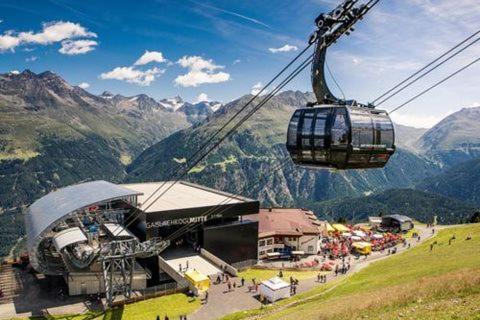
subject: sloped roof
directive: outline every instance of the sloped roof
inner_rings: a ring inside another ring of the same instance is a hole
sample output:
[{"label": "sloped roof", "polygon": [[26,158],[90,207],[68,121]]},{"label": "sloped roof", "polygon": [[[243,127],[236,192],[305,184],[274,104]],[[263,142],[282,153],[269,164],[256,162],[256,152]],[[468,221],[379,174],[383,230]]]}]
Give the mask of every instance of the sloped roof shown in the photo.
[{"label": "sloped roof", "polygon": [[139,207],[142,211],[147,213],[187,209],[212,206],[236,204],[257,201],[237,195],[213,189],[199,185],[183,181],[169,181],[161,182],[154,182],[126,184],[120,186],[142,193],[138,200]]},{"label": "sloped roof", "polygon": [[392,214],[394,215],[389,215],[384,217],[384,218],[388,218],[396,220],[400,222],[401,223],[407,222],[411,222],[413,220],[409,217],[404,215],[396,214]]},{"label": "sloped roof", "polygon": [[317,219],[312,219],[312,212],[308,210],[293,208],[274,208],[270,209],[261,209],[259,214],[243,216],[247,219],[259,222],[259,238],[275,235],[292,236],[300,236],[304,234],[320,234],[326,226]]}]

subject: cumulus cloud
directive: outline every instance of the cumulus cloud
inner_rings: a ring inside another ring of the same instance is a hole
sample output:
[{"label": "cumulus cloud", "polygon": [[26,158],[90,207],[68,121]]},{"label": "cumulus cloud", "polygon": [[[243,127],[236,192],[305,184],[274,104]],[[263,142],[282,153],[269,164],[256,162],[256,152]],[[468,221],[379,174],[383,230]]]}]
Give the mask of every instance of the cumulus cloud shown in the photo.
[{"label": "cumulus cloud", "polygon": [[86,89],[90,87],[90,84],[86,82],[80,82],[82,83],[78,84],[78,88],[79,87],[83,89]]},{"label": "cumulus cloud", "polygon": [[216,71],[219,69],[223,69],[225,66],[216,65],[212,59],[206,60],[199,56],[184,56],[176,62],[183,67],[189,69],[189,73],[179,76],[173,81],[178,85],[185,87],[195,87],[201,84],[212,83],[219,83],[231,80],[230,79],[230,74],[224,72]]},{"label": "cumulus cloud", "polygon": [[9,32],[7,32],[0,36],[0,51],[12,50],[19,45],[20,45],[20,39]]},{"label": "cumulus cloud", "polygon": [[[256,95],[261,91],[264,86],[262,82],[258,82],[252,87],[251,92],[252,95]],[[267,88],[261,93],[265,94],[268,93],[268,89]]]},{"label": "cumulus cloud", "polygon": [[207,94],[205,93],[200,93],[196,98],[194,102],[195,103],[204,102],[208,102],[209,100],[209,98]]},{"label": "cumulus cloud", "polygon": [[135,69],[132,65],[129,67],[117,67],[112,70],[108,72],[102,73],[100,76],[101,79],[113,79],[123,81],[130,83],[137,84],[143,86],[149,86],[156,78],[156,76],[164,73],[164,71],[156,67],[149,69],[144,71]]},{"label": "cumulus cloud", "polygon": [[133,64],[136,65],[145,65],[152,62],[163,63],[167,61],[163,56],[162,52],[156,51],[150,51],[146,50],[144,54]]},{"label": "cumulus cloud", "polygon": [[235,65],[241,62],[241,60],[239,59],[237,59],[233,61],[232,65]]},{"label": "cumulus cloud", "polygon": [[[0,51],[13,50],[18,46],[25,44],[31,44],[48,45],[70,39],[87,38],[95,38],[98,36],[94,33],[89,31],[84,27],[77,23],[59,21],[55,22],[44,23],[40,32],[27,31],[25,32],[5,31],[3,35],[0,35]],[[62,44],[62,50],[63,48],[63,42]]]},{"label": "cumulus cloud", "polygon": [[84,54],[93,50],[94,50],[98,43],[96,41],[92,40],[66,40],[61,42],[62,47],[59,50],[60,53],[68,55],[75,55]]},{"label": "cumulus cloud", "polygon": [[298,50],[298,47],[293,45],[287,44],[283,46],[278,48],[269,48],[268,50],[273,53],[285,52],[296,51]]}]

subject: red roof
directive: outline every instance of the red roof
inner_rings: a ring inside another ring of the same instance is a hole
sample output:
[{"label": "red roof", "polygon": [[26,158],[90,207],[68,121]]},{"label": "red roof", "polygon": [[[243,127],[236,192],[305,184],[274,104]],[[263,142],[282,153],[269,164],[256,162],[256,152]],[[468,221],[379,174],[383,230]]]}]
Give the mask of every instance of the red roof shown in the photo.
[{"label": "red roof", "polygon": [[245,219],[259,222],[259,237],[262,238],[275,235],[288,236],[300,236],[304,234],[320,234],[325,228],[325,224],[320,222],[314,215],[312,211],[294,208],[274,208],[270,209],[260,209],[259,214],[249,215],[244,216]]}]

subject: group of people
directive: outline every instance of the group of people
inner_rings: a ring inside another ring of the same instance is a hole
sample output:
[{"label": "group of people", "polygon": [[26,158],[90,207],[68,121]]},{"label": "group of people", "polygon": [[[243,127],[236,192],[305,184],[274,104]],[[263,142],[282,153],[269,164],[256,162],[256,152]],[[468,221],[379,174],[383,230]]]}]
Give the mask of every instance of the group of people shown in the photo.
[{"label": "group of people", "polygon": [[326,274],[319,273],[317,276],[317,282],[321,283],[325,283],[327,282],[327,278]]},{"label": "group of people", "polygon": [[338,276],[338,274],[345,274],[349,271],[351,267],[350,262],[345,263],[345,259],[344,258],[340,267],[338,263],[335,267],[334,273],[335,271],[335,276]]}]

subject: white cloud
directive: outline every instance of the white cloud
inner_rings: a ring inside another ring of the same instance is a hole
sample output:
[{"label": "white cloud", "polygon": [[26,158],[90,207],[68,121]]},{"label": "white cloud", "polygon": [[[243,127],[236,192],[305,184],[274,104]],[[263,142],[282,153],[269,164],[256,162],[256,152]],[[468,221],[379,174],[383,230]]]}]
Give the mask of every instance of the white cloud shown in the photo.
[{"label": "white cloud", "polygon": [[284,52],[297,51],[298,49],[298,47],[293,45],[287,44],[279,48],[269,48],[268,50],[273,53]]},{"label": "white cloud", "polygon": [[20,39],[15,36],[14,36],[7,32],[0,36],[0,52],[8,50],[12,50],[20,44]]},{"label": "white cloud", "polygon": [[94,33],[89,31],[84,27],[77,23],[59,21],[55,22],[44,23],[42,26],[42,31],[38,32],[29,31],[23,32],[8,31],[0,36],[0,51],[13,50],[18,46],[25,44],[33,44],[46,45],[55,43],[70,39],[87,38],[95,38],[98,36]]},{"label": "white cloud", "polygon": [[101,79],[113,79],[123,81],[130,83],[137,84],[143,86],[148,86],[155,80],[156,76],[164,73],[164,71],[158,68],[154,68],[143,71],[134,69],[133,65],[129,67],[117,67],[110,71],[102,74],[100,76]]},{"label": "white cloud", "polygon": [[89,31],[85,28],[79,24],[70,22],[57,21],[59,22],[52,22],[43,24],[43,28],[41,32],[35,33],[31,31],[27,32],[21,32],[18,36],[21,41],[26,43],[49,44],[62,41],[63,40],[77,38],[82,37],[91,38],[95,38],[98,36],[94,33]]},{"label": "white cloud", "polygon": [[17,70],[14,70],[10,71],[10,74],[13,74],[16,75],[21,73]]},{"label": "white cloud", "polygon": [[3,23],[3,19],[0,19],[0,23]]},{"label": "white cloud", "polygon": [[152,62],[163,63],[167,61],[163,56],[162,52],[156,51],[150,51],[146,50],[144,54],[133,64],[136,65],[145,65]]},{"label": "white cloud", "polygon": [[432,127],[449,115],[453,113],[453,110],[448,110],[447,113],[434,115],[430,114],[423,114],[401,113],[394,112],[391,116],[392,120],[396,123],[403,125],[410,126],[417,128],[430,128]]},{"label": "white cloud", "polygon": [[24,60],[27,62],[33,62],[37,60],[39,58],[36,56],[32,56],[27,58]]},{"label": "white cloud", "polygon": [[185,56],[180,59],[176,62],[181,66],[189,69],[189,73],[179,76],[173,81],[178,85],[185,87],[195,87],[201,84],[210,83],[218,83],[228,81],[230,80],[230,74],[223,72],[216,72],[216,70],[225,68],[222,66],[217,65],[211,60],[206,60],[199,56]]},{"label": "white cloud", "polygon": [[196,98],[194,102],[195,103],[204,102],[208,102],[209,100],[209,98],[207,94],[205,93],[200,93]]},{"label": "white cloud", "polygon": [[[257,95],[261,90],[264,86],[262,82],[258,82],[252,87],[251,92],[252,95]],[[266,89],[261,93],[265,94],[269,91]]]},{"label": "white cloud", "polygon": [[61,42],[62,47],[59,50],[60,53],[68,55],[75,55],[84,54],[93,50],[94,50],[98,43],[96,41],[92,40],[66,40]]},{"label": "white cloud", "polygon": [[78,84],[78,88],[79,87],[83,89],[86,89],[90,87],[90,84],[86,82],[80,82],[82,83]]},{"label": "white cloud", "polygon": [[232,65],[235,65],[241,62],[241,60],[239,59],[237,59],[233,61]]}]

